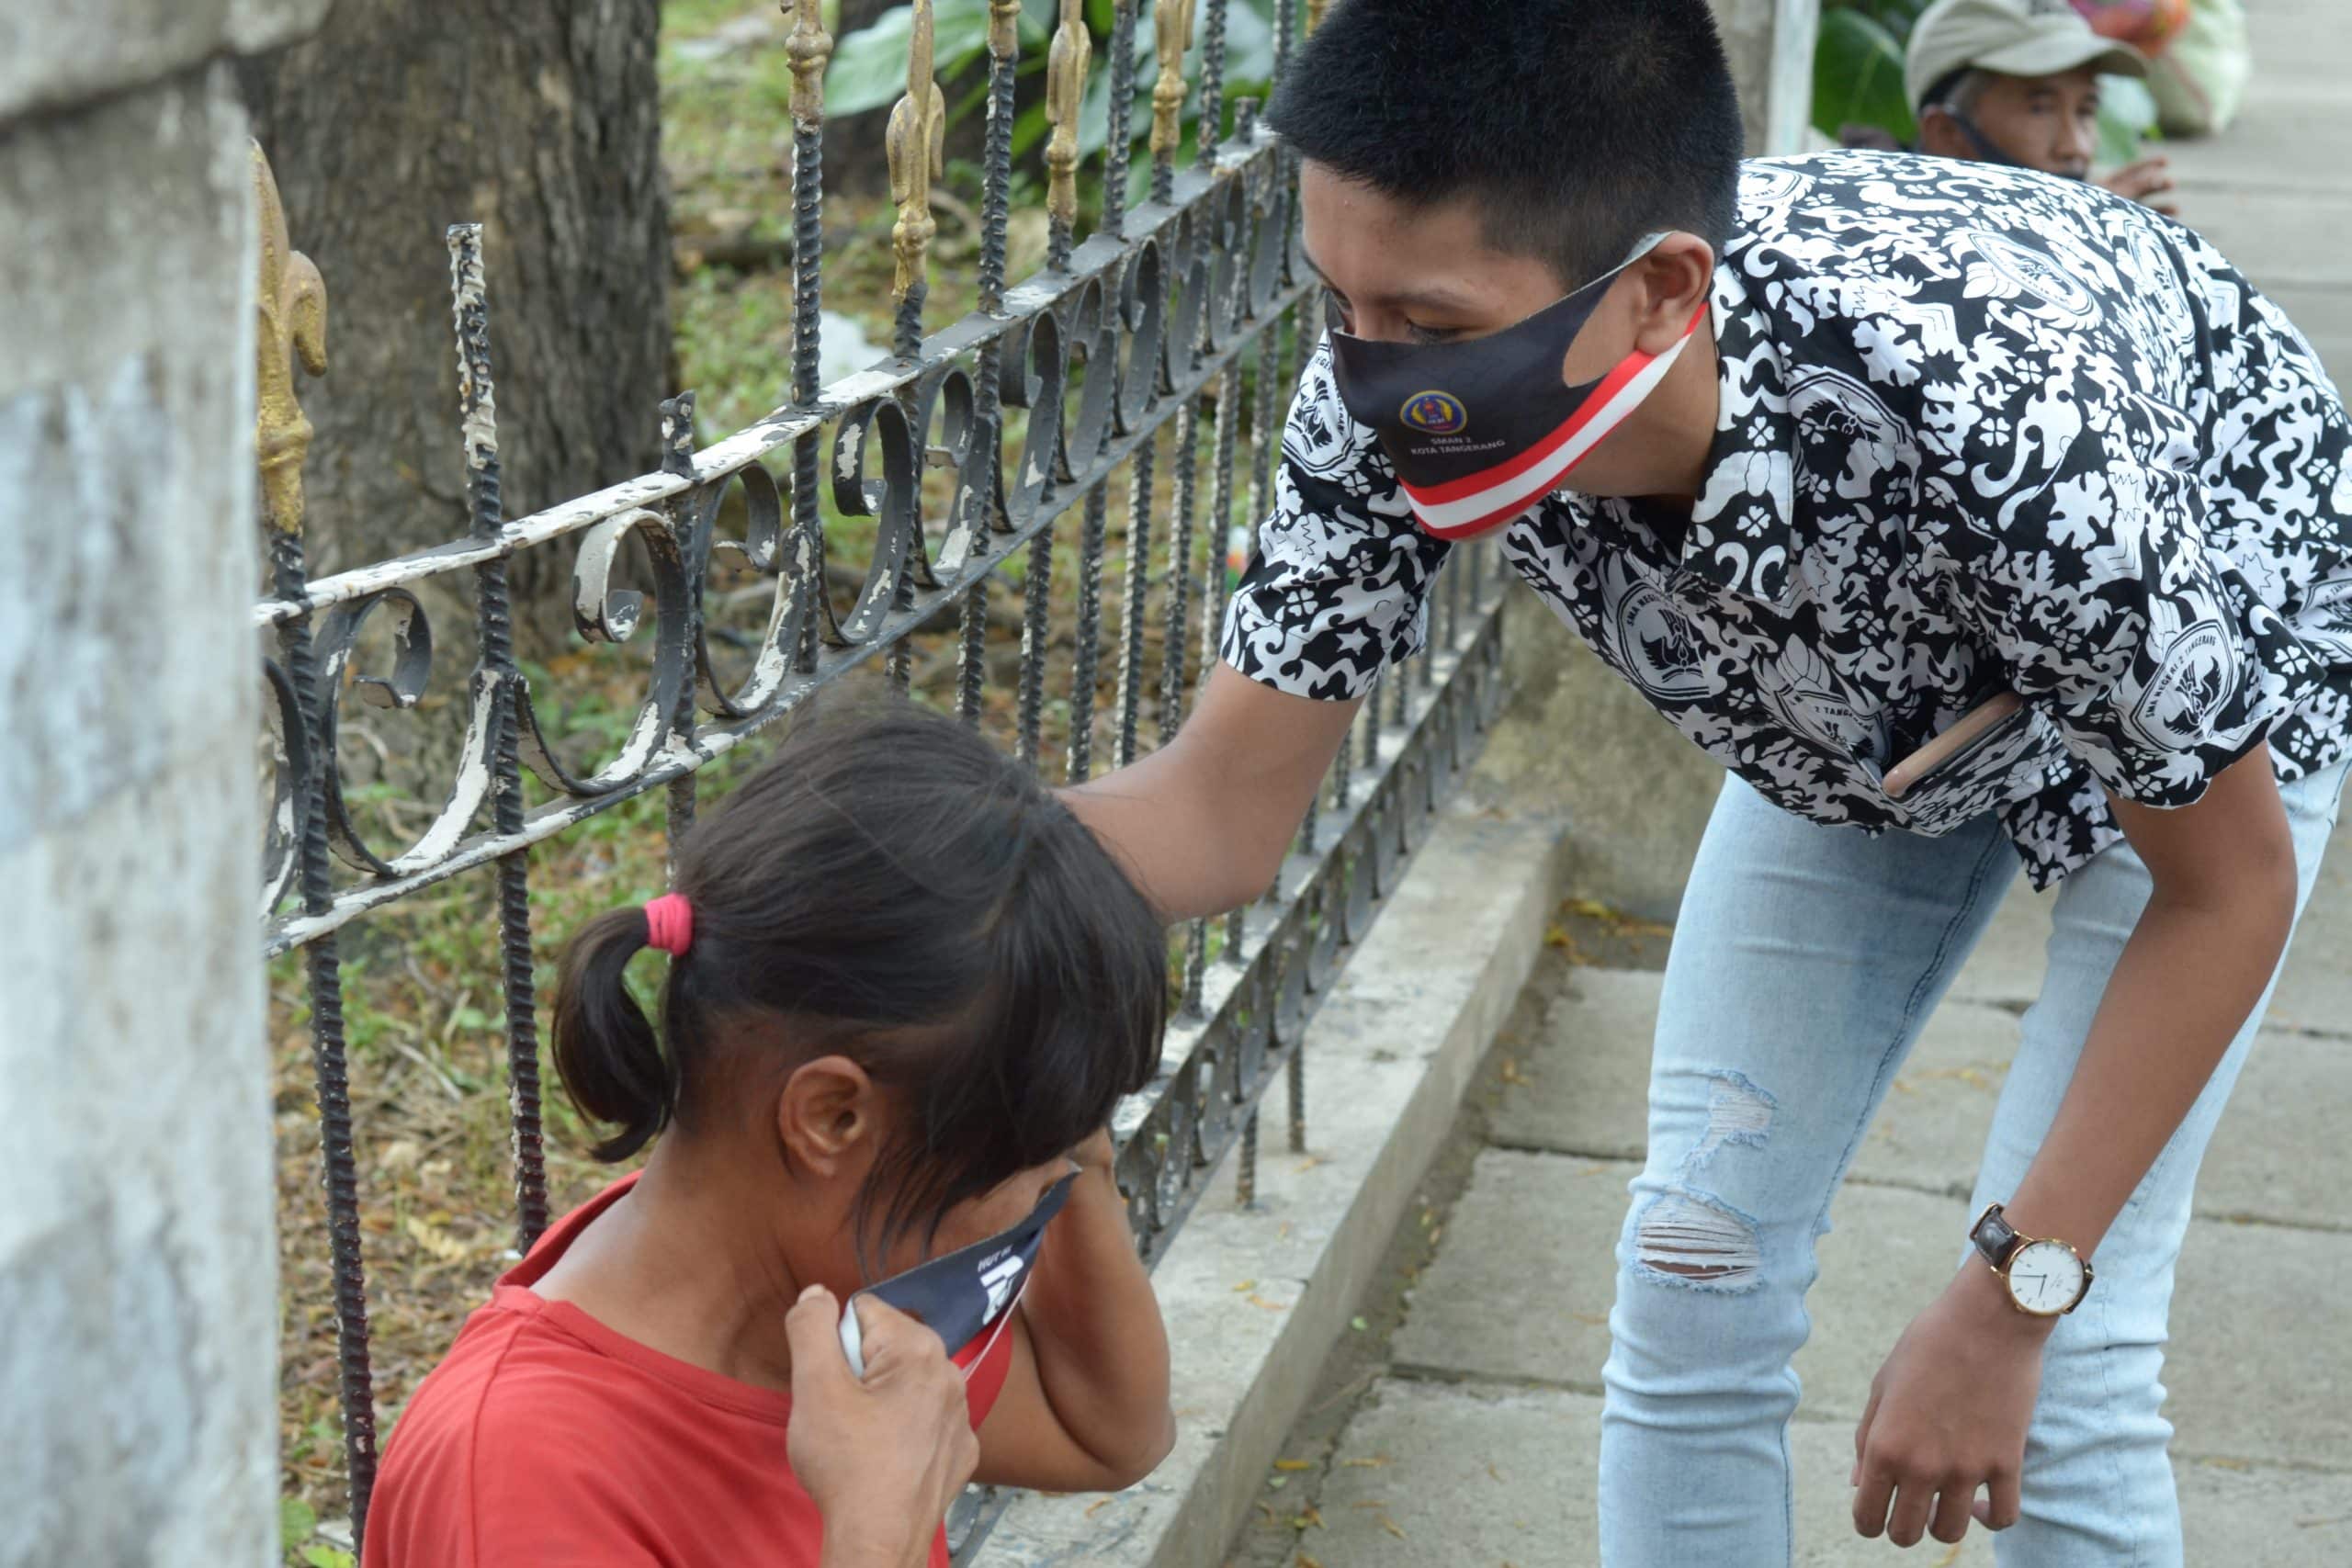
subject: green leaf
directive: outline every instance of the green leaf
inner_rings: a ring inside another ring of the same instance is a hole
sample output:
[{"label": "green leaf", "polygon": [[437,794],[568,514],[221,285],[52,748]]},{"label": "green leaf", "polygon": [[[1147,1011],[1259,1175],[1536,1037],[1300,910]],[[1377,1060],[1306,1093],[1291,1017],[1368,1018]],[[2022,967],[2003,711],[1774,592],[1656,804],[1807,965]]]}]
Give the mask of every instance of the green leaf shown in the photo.
[{"label": "green leaf", "polygon": [[282,1547],[290,1551],[308,1540],[314,1531],[318,1522],[315,1508],[299,1497],[282,1497],[280,1503],[280,1525]]},{"label": "green leaf", "polygon": [[2098,145],[2094,160],[2103,168],[2129,163],[2140,155],[2143,140],[2155,133],[2158,112],[2154,96],[2142,80],[2120,76],[2104,76],[2100,82],[2101,101],[2098,121]]},{"label": "green leaf", "polygon": [[315,1544],[303,1548],[300,1560],[311,1568],[356,1568],[356,1558],[352,1552],[323,1545]]},{"label": "green leaf", "polygon": [[1837,10],[1823,16],[1815,58],[1814,124],[1823,134],[1835,138],[1845,125],[1858,123],[1876,127],[1906,142],[1916,138],[1917,129],[1903,90],[1903,45],[1884,25],[1859,10]]},{"label": "green leaf", "polygon": [[[827,115],[851,115],[886,107],[905,93],[911,33],[912,6],[899,6],[881,15],[871,25],[850,35],[838,45],[825,77]],[[944,81],[987,47],[988,0],[937,0],[934,6],[933,79]]]}]

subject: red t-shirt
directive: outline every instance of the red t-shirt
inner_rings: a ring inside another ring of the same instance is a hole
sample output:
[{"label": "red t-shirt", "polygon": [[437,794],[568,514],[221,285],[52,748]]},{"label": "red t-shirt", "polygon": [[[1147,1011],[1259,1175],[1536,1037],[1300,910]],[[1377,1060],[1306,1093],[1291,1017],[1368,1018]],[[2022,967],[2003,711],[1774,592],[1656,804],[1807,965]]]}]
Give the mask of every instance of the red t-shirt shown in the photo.
[{"label": "red t-shirt", "polygon": [[[545,1301],[531,1290],[587,1224],[636,1182],[632,1173],[552,1226],[466,1324],[447,1355],[421,1385],[398,1422],[373,1494],[364,1547],[364,1568],[587,1568],[610,1564],[725,1568],[742,1563],[812,1568],[820,1556],[822,1520],[786,1461],[789,1395],[732,1380],[655,1351],[610,1329],[571,1303]],[[967,1369],[967,1396],[976,1429],[995,1401],[1010,1367],[1011,1336],[985,1335],[955,1359]],[[948,1563],[944,1530],[932,1546],[933,1568]]]}]

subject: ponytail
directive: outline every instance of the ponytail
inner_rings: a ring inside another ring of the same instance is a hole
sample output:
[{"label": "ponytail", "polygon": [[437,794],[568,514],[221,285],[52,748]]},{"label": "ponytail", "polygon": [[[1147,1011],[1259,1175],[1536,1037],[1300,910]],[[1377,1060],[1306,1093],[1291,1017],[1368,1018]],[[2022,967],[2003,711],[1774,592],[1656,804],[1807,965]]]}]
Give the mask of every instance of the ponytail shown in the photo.
[{"label": "ponytail", "polygon": [[671,1122],[677,1105],[679,1084],[675,1063],[664,1055],[650,1022],[628,987],[624,972],[631,957],[649,943],[649,924],[644,909],[633,908],[611,910],[589,922],[570,943],[563,959],[555,1006],[553,1055],[557,1070],[573,1103],[588,1118],[617,1128],[591,1150],[600,1161],[617,1161],[634,1154]]}]

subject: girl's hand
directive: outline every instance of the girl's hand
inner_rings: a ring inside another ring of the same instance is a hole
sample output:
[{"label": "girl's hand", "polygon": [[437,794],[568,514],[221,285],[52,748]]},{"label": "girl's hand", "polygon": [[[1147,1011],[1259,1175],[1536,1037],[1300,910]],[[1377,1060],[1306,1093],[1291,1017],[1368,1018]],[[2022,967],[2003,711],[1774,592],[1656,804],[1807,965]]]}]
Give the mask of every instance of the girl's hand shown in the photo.
[{"label": "girl's hand", "polygon": [[[1908,1327],[1877,1374],[1856,1434],[1854,1521],[1860,1535],[1875,1538],[1883,1531],[1897,1547],[1914,1546],[1925,1530],[1940,1542],[1962,1540],[1972,1516],[1991,1529],[2005,1529],[2018,1517],[2018,1484],[2027,1432],[2039,1387],[2041,1348],[2052,1322],[2018,1313],[2007,1300],[2003,1282],[1990,1269],[1972,1262]],[[1979,1487],[1990,1488],[1988,1500],[1976,1500]]]}]

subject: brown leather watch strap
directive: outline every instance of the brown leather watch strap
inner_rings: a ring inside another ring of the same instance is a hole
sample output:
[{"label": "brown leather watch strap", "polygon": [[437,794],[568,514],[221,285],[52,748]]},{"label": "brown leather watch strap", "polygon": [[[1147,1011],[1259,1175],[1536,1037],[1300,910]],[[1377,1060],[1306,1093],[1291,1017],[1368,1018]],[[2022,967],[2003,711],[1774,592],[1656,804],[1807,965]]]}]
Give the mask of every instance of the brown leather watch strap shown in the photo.
[{"label": "brown leather watch strap", "polygon": [[1996,1202],[1988,1205],[1970,1232],[1970,1239],[1988,1263],[1997,1270],[2003,1269],[2023,1239],[2006,1219],[2001,1203]]}]

